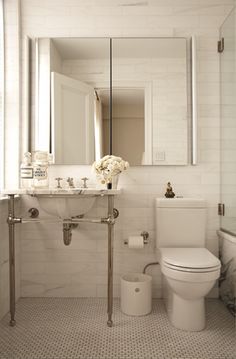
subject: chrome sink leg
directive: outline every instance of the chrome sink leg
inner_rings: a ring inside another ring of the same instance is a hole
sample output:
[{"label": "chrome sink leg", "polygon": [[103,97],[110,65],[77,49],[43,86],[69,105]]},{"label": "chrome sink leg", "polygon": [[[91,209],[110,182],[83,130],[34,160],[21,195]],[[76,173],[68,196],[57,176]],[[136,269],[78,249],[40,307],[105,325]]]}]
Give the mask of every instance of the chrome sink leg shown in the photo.
[{"label": "chrome sink leg", "polygon": [[7,220],[9,228],[9,266],[10,294],[10,326],[15,326],[16,323],[15,318],[15,225],[14,220],[10,220],[15,218],[14,215],[14,195],[9,195],[8,198],[8,220]]},{"label": "chrome sink leg", "polygon": [[113,253],[114,231],[114,196],[109,194],[108,199],[108,230],[108,293],[107,297],[108,299],[107,308],[108,318],[107,325],[112,328],[113,323],[112,319],[113,305]]}]

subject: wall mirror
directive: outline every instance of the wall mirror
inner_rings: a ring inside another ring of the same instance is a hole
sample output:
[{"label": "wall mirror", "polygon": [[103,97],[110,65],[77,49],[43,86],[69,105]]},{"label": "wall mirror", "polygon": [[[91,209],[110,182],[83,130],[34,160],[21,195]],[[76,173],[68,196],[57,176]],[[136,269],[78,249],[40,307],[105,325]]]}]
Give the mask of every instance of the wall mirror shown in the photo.
[{"label": "wall mirror", "polygon": [[109,153],[123,157],[133,165],[188,165],[188,134],[189,120],[187,100],[187,40],[182,38],[38,38],[36,42],[35,71],[36,75],[35,86],[35,116],[32,125],[33,131],[31,149],[48,150],[54,154],[54,164],[90,164],[95,160]]},{"label": "wall mirror", "polygon": [[98,100],[98,92],[104,89],[109,92],[110,84],[110,40],[103,38],[41,38],[36,40],[36,52],[35,61],[36,77],[35,86],[36,90],[34,134],[35,149],[48,150],[53,154],[54,164],[68,164],[72,165],[79,164],[91,164],[95,159],[95,152],[99,156],[103,154],[98,152],[98,146],[104,147],[98,143],[102,138],[100,131],[102,127],[99,122],[101,109],[100,103]]}]

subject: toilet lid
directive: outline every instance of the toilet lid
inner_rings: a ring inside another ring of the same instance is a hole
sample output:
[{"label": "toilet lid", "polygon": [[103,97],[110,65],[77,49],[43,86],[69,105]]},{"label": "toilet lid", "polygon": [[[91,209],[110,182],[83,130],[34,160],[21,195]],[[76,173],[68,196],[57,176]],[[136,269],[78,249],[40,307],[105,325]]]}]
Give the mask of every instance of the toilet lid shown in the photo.
[{"label": "toilet lid", "polygon": [[210,252],[205,248],[161,248],[162,262],[168,265],[184,268],[195,269],[213,268],[217,268],[221,266],[219,259]]}]

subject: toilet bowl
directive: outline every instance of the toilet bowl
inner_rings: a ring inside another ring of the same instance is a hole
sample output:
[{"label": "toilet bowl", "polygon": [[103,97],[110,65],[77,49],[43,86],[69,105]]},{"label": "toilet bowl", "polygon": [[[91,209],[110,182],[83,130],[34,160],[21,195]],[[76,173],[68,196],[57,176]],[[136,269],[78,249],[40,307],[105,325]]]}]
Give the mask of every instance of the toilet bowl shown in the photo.
[{"label": "toilet bowl", "polygon": [[190,331],[199,331],[205,328],[205,307],[204,298],[213,287],[220,274],[220,261],[205,248],[161,248],[161,270],[164,277],[164,283],[166,295],[165,302],[169,319],[174,326],[180,329]]},{"label": "toilet bowl", "polygon": [[200,331],[206,326],[205,311],[205,297],[213,287],[220,274],[220,269],[221,265],[219,259],[210,252],[205,246],[206,202],[202,199],[185,198],[171,199],[158,198],[156,201],[156,225],[157,229],[156,242],[161,254],[161,269],[163,280],[163,295],[169,320],[176,328],[189,331]]}]

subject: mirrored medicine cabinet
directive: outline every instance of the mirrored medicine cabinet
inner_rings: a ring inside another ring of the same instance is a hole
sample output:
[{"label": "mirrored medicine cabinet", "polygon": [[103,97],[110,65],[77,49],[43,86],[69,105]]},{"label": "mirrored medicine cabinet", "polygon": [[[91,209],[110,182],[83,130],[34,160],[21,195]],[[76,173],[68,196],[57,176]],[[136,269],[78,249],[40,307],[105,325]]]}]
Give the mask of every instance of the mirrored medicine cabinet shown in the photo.
[{"label": "mirrored medicine cabinet", "polygon": [[191,109],[191,90],[190,41],[185,38],[39,38],[33,41],[30,61],[31,73],[36,75],[31,80],[32,112],[30,118],[30,150],[47,150],[53,154],[55,164],[67,165],[87,165],[107,154],[112,154],[120,156],[129,162],[131,166],[142,165],[187,165],[190,161],[191,139],[190,132],[193,127]]}]

